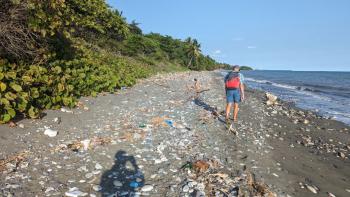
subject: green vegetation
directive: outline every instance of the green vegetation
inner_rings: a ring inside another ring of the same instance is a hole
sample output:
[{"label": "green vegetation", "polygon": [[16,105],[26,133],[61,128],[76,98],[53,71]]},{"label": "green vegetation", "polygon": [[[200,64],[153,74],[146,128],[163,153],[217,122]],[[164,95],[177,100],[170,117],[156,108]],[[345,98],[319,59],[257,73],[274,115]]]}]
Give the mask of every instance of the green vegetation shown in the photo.
[{"label": "green vegetation", "polygon": [[0,123],[5,123],[19,116],[38,118],[42,109],[57,109],[63,106],[74,107],[78,98],[82,96],[95,96],[100,92],[113,92],[121,87],[133,85],[137,79],[146,77],[158,72],[167,72],[189,70],[212,70],[221,66],[211,58],[202,54],[200,50],[200,45],[196,39],[189,38],[184,41],[155,33],[144,35],[135,20],[129,25],[117,10],[113,10],[102,0],[91,0],[87,1],[79,0],[3,0],[0,7]]},{"label": "green vegetation", "polygon": [[[226,69],[227,70],[231,70],[232,69],[232,65],[226,64],[222,64],[222,68]],[[248,66],[240,66],[240,70],[252,70],[254,69]]]},{"label": "green vegetation", "polygon": [[240,66],[240,70],[252,70],[254,69],[248,66]]}]

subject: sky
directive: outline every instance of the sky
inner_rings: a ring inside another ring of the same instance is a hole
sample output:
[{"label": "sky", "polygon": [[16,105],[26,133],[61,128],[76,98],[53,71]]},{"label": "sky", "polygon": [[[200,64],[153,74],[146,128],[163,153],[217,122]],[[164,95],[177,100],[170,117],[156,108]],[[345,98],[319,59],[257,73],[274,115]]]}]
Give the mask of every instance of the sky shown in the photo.
[{"label": "sky", "polygon": [[192,37],[198,39],[201,44],[203,53],[212,57],[217,61],[231,64],[248,65],[256,69],[275,70],[342,71],[350,71],[350,0],[214,0],[106,0],[109,5],[123,12],[123,16],[130,22],[134,19],[145,33],[155,32],[181,39]]}]

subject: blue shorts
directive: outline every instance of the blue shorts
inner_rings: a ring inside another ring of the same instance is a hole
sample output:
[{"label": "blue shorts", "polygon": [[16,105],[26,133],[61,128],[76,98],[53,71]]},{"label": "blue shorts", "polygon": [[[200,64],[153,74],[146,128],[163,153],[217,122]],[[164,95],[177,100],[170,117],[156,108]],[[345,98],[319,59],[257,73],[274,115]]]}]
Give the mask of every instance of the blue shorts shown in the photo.
[{"label": "blue shorts", "polygon": [[226,90],[226,99],[227,103],[240,103],[241,100],[240,93],[239,89],[234,89],[236,90]]}]

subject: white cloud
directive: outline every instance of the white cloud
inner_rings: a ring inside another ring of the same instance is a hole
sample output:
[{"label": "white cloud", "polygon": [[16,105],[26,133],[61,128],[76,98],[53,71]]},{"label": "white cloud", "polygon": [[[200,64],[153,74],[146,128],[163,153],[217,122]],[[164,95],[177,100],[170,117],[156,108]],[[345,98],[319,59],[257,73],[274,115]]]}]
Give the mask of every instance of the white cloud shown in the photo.
[{"label": "white cloud", "polygon": [[214,51],[214,54],[221,54],[222,53],[221,50],[218,49]]},{"label": "white cloud", "polygon": [[256,49],[258,47],[254,46],[249,46],[246,48],[251,49]]}]

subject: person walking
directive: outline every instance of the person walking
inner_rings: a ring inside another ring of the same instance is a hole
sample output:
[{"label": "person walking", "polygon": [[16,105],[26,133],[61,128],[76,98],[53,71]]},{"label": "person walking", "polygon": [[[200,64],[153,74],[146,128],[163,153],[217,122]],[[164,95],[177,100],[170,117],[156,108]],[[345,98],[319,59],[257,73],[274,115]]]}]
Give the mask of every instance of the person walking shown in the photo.
[{"label": "person walking", "polygon": [[230,122],[230,118],[229,118],[232,105],[233,103],[233,119],[234,123],[237,122],[237,118],[239,109],[239,103],[245,99],[244,86],[244,76],[238,71],[240,71],[240,67],[238,65],[234,65],[232,69],[225,77],[224,82],[225,80],[226,101],[227,102],[226,107],[226,115],[225,117],[227,126],[229,126],[231,130],[232,125]]}]

